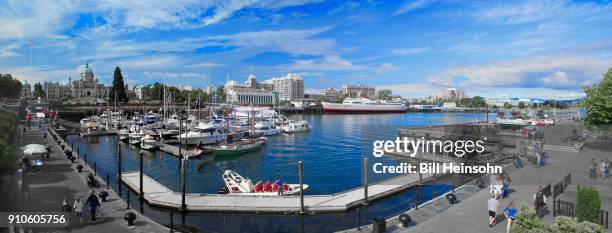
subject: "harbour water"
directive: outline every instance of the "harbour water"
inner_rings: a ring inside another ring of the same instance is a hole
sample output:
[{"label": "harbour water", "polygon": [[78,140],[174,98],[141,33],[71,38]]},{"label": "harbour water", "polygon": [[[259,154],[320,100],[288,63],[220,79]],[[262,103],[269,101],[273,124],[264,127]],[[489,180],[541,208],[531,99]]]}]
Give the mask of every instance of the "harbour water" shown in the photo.
[{"label": "harbour water", "polygon": [[[223,185],[221,175],[225,169],[231,169],[254,181],[279,180],[289,183],[298,183],[297,162],[303,160],[304,174],[304,182],[311,187],[305,194],[330,194],[362,186],[362,158],[366,157],[373,161],[392,165],[403,161],[392,156],[372,157],[371,145],[374,140],[393,139],[398,135],[398,129],[402,127],[453,124],[487,120],[484,113],[404,113],[406,114],[354,115],[295,115],[289,117],[307,120],[313,128],[308,132],[271,136],[265,148],[261,151],[234,157],[194,160],[188,161],[187,178],[187,193],[215,193]],[[300,232],[304,227],[306,232],[326,232],[339,230],[363,224],[374,216],[388,217],[411,207],[401,203],[414,199],[415,193],[409,190],[373,203],[365,211],[356,209],[346,213],[311,215],[301,218],[302,216],[207,213],[189,214],[186,219],[188,224],[201,232],[215,231]],[[138,170],[139,152],[144,152],[144,173],[162,184],[176,191],[181,191],[180,159],[162,152],[147,152],[133,146],[122,143],[123,171]],[[99,173],[116,177],[117,167],[117,148],[118,144],[116,136],[93,137],[83,138],[71,134],[68,139],[82,154],[86,154],[90,166],[95,162]],[[167,212],[147,208],[147,214],[164,224],[168,224]],[[390,178],[391,174],[373,174],[371,170],[368,178],[370,183]],[[436,193],[442,193],[450,189],[450,185],[441,181],[436,186]],[[421,196],[424,201],[431,197],[431,184],[423,188],[423,192],[430,194]],[[494,115],[490,114],[488,119],[493,119]]]}]

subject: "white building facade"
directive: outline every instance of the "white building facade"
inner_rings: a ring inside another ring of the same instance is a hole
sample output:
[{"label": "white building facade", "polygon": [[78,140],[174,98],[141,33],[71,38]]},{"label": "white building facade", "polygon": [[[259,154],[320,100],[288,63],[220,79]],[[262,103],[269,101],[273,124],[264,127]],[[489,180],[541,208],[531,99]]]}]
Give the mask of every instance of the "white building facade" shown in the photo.
[{"label": "white building facade", "polygon": [[231,80],[227,82],[224,86],[224,90],[226,97],[226,102],[235,104],[250,105],[275,105],[278,101],[278,95],[272,91],[266,89],[258,85],[258,84],[254,75],[250,75],[244,85],[240,85],[235,81]]},{"label": "white building facade", "polygon": [[301,76],[294,73],[290,73],[285,76],[280,78],[276,77],[265,81],[264,84],[271,84],[274,91],[278,93],[280,100],[284,101],[288,101],[300,99],[304,99],[304,82]]}]

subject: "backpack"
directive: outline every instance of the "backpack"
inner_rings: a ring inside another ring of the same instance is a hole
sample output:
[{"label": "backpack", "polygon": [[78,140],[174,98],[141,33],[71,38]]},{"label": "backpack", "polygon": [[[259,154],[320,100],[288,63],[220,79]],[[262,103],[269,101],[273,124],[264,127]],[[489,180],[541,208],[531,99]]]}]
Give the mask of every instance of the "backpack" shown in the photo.
[{"label": "backpack", "polygon": [[542,192],[538,192],[536,195],[536,201],[535,199],[536,205],[540,206],[545,204],[544,201],[543,193]]}]

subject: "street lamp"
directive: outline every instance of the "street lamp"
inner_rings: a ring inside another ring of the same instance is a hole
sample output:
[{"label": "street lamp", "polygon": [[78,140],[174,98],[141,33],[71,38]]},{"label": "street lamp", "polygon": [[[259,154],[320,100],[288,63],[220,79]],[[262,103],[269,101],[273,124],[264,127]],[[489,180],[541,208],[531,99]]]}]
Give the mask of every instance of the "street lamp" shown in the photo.
[{"label": "street lamp", "polygon": [[187,114],[185,110],[183,110],[178,113],[179,121],[179,157],[181,160],[182,183],[182,193],[181,206],[181,210],[183,213],[183,217],[186,210],[186,205],[185,201],[186,191],[186,169],[185,165],[186,161],[186,157],[182,153],[182,143],[181,136],[180,136],[182,133],[183,123],[187,118]]}]

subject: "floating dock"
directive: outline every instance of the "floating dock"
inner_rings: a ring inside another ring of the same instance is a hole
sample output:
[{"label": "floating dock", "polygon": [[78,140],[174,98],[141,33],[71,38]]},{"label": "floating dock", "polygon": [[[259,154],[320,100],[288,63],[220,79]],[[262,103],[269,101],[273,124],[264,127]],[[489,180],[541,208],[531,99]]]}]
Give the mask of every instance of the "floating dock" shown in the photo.
[{"label": "floating dock", "polygon": [[[165,152],[176,156],[179,157],[179,147],[172,145],[160,142],[158,142],[158,146],[160,150]],[[183,148],[183,150],[181,152],[183,155],[187,157],[187,159],[201,156],[202,153],[196,155],[194,149],[190,150]]]},{"label": "floating dock", "polygon": [[108,130],[104,131],[99,131],[85,132],[81,132],[80,135],[82,137],[97,136],[101,136],[116,135],[117,133],[117,131],[115,130]]},{"label": "floating dock", "polygon": [[[194,211],[221,212],[244,212],[257,213],[261,212],[276,213],[296,213],[300,211],[300,196],[248,196],[233,194],[210,194],[188,193],[186,196],[186,202],[187,210]],[[330,195],[304,195],[304,205],[307,211],[312,213],[319,212],[343,212],[353,207],[361,205],[364,201],[364,186]],[[181,192],[175,192],[159,183],[147,175],[143,175],[144,198],[149,204],[162,207],[179,209],[181,206]],[[405,190],[418,184],[419,180],[419,174],[408,174],[382,181],[368,186],[368,202],[377,199]],[[122,173],[122,182],[135,192],[139,192],[140,188],[139,171],[128,172]],[[423,174],[423,183],[434,176],[431,174]]]}]

